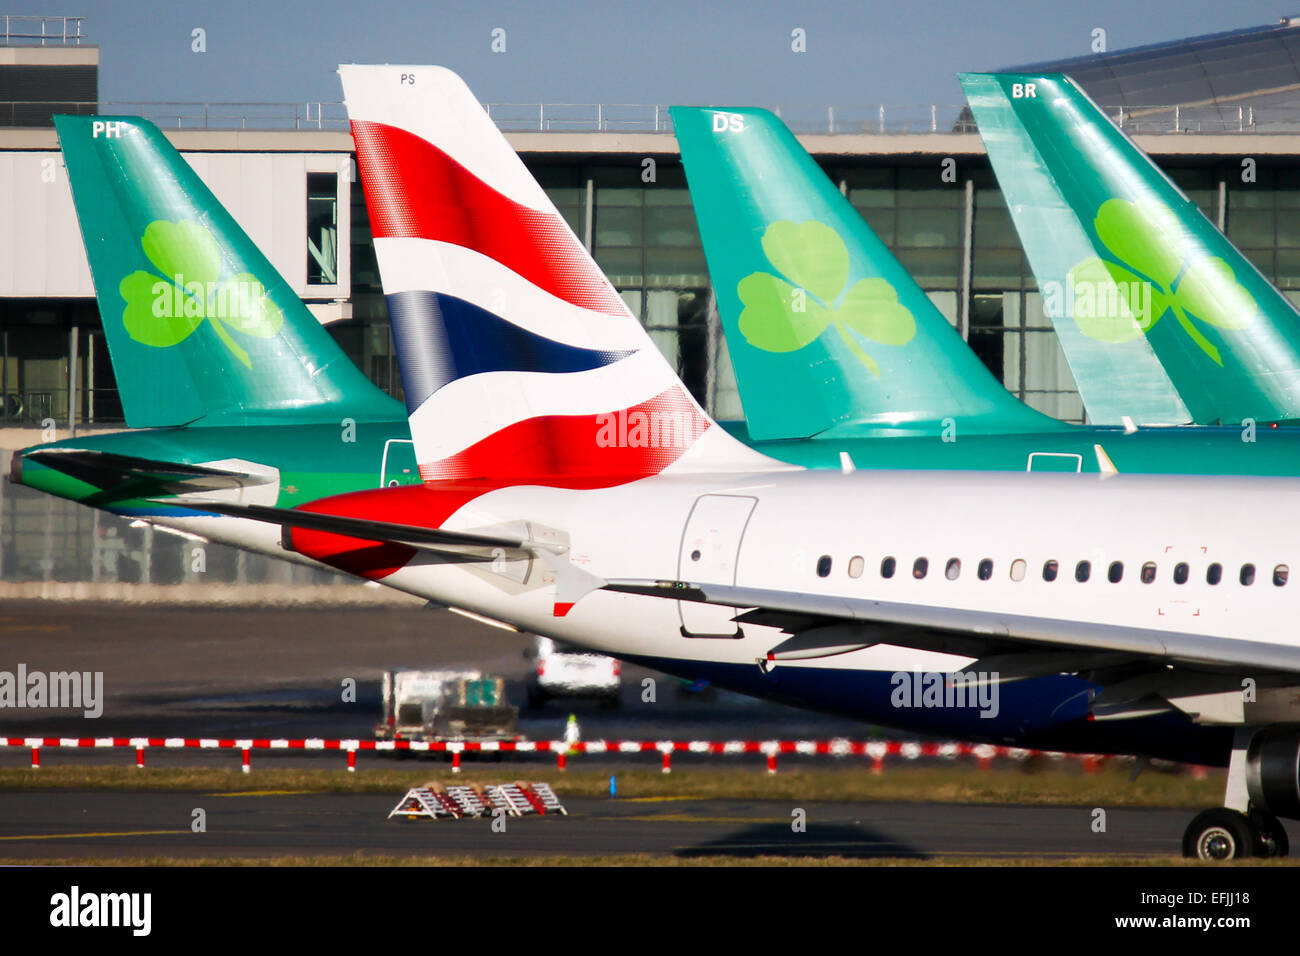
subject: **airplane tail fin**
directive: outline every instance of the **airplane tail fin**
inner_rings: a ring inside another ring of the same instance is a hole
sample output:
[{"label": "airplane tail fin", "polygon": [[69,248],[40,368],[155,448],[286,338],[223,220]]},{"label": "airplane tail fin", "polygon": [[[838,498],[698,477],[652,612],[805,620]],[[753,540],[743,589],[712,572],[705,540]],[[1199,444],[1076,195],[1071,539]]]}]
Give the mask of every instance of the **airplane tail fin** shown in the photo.
[{"label": "airplane tail fin", "polygon": [[1273,421],[1300,419],[1300,315],[1290,303],[1071,79],[1060,74],[961,74],[961,81],[1041,292],[1093,422],[1116,423],[1125,415],[1139,422],[1237,423],[1245,418]]},{"label": "airplane tail fin", "polygon": [[881,430],[938,435],[951,418],[960,433],[1050,430],[1060,424],[1018,402],[995,378],[777,116],[765,110],[672,107],[671,112],[751,436],[760,439],[786,439]]},{"label": "airplane tail fin", "polygon": [[56,116],[56,123],[127,423],[133,427],[241,425],[256,423],[391,419],[399,407],[360,372],[155,125],[136,116]]},{"label": "airplane tail fin", "polygon": [[595,486],[675,470],[730,470],[768,462],[718,429],[693,398],[490,118],[458,75],[439,66],[340,66],[340,70],[383,283],[397,348],[417,458],[424,479],[485,478]]}]

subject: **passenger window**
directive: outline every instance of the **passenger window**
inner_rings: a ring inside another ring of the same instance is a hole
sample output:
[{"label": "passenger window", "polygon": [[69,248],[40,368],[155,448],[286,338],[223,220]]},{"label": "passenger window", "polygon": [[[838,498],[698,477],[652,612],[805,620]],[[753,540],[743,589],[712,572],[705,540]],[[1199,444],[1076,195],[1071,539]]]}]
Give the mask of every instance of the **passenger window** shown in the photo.
[{"label": "passenger window", "polygon": [[1156,580],[1157,570],[1157,565],[1153,562],[1147,562],[1142,565],[1140,573],[1140,579],[1143,584],[1152,584]]},{"label": "passenger window", "polygon": [[1012,563],[1010,569],[1010,576],[1012,580],[1018,582],[1023,580],[1026,574],[1027,568],[1027,562],[1023,559],[1015,559]]},{"label": "passenger window", "polygon": [[981,559],[977,568],[977,576],[980,581],[988,581],[992,576],[994,568],[992,559]]},{"label": "passenger window", "polygon": [[1057,578],[1059,566],[1057,560],[1049,560],[1044,563],[1042,574],[1043,580],[1049,582],[1053,581]]},{"label": "passenger window", "polygon": [[1090,577],[1091,565],[1089,561],[1085,560],[1077,563],[1075,571],[1075,578],[1077,582],[1084,583],[1088,581]]},{"label": "passenger window", "polygon": [[1211,564],[1207,567],[1206,578],[1207,584],[1212,585],[1218,585],[1222,579],[1222,565],[1216,562]]},{"label": "passenger window", "polygon": [[913,570],[913,577],[918,580],[925,578],[928,570],[928,560],[923,557],[919,557],[914,561]]},{"label": "passenger window", "polygon": [[1118,583],[1122,580],[1123,574],[1123,563],[1119,561],[1114,561],[1109,565],[1107,577],[1110,583]]},{"label": "passenger window", "polygon": [[1175,584],[1181,585],[1187,582],[1189,575],[1189,565],[1183,561],[1175,565],[1173,573],[1173,579]]},{"label": "passenger window", "polygon": [[854,556],[849,560],[848,571],[849,577],[856,579],[862,576],[865,566],[865,559],[861,556]]},{"label": "passenger window", "polygon": [[1289,576],[1289,570],[1288,566],[1284,564],[1280,564],[1275,567],[1273,574],[1273,584],[1278,587],[1286,586]]},{"label": "passenger window", "polygon": [[882,578],[892,578],[896,569],[896,559],[891,556],[887,556],[881,561],[880,572]]},{"label": "passenger window", "polygon": [[1240,585],[1249,586],[1253,584],[1255,579],[1255,565],[1248,563],[1242,565],[1239,576]]},{"label": "passenger window", "polygon": [[957,580],[960,575],[961,569],[961,561],[957,558],[951,558],[947,563],[945,570],[945,576],[949,581]]},{"label": "passenger window", "polygon": [[832,558],[828,555],[824,555],[819,558],[816,567],[816,572],[818,576],[824,578],[830,575],[832,567]]}]

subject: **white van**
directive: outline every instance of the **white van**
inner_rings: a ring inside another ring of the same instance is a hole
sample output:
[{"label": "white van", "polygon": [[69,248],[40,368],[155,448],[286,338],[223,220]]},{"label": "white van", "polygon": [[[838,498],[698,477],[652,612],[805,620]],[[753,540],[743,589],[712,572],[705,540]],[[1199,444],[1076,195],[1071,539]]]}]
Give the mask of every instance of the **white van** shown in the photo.
[{"label": "white van", "polygon": [[617,707],[620,701],[621,665],[617,660],[538,636],[536,651],[536,667],[528,686],[528,702],[531,707],[542,707],[550,698],[598,698],[604,707]]}]

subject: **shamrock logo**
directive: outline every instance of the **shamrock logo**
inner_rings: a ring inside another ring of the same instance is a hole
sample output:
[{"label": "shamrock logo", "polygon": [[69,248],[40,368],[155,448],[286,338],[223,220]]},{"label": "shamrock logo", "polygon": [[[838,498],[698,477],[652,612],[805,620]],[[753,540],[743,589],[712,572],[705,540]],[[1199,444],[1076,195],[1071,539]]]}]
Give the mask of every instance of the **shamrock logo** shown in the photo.
[{"label": "shamrock logo", "polygon": [[761,241],[764,254],[782,276],[757,271],[742,279],[736,288],[744,306],[739,321],[740,331],[751,345],[769,352],[790,352],[804,348],[832,324],[847,347],[875,376],[880,377],[879,366],[862,345],[861,338],[890,346],[903,346],[915,336],[916,326],[912,313],[898,302],[896,290],[882,278],[861,279],[846,290],[850,267],[849,253],[843,240],[831,227],[819,222],[776,221],[767,227]]},{"label": "shamrock logo", "polygon": [[230,330],[263,339],[275,336],[284,321],[281,309],[272,302],[261,282],[250,273],[240,273],[222,279],[223,261],[217,241],[206,227],[192,219],[175,222],[156,220],[147,226],[141,239],[143,252],[158,273],[138,270],[123,278],[118,289],[126,303],[122,318],[129,336],[148,347],[165,348],[181,343],[207,321],[223,343],[244,366],[252,368],[249,353],[234,340]]},{"label": "shamrock logo", "polygon": [[1102,342],[1125,342],[1149,331],[1170,310],[1188,336],[1216,364],[1223,365],[1219,351],[1204,335],[1197,322],[1223,329],[1242,329],[1252,321],[1258,305],[1250,294],[1238,281],[1230,265],[1219,257],[1200,257],[1188,262],[1181,247],[1186,229],[1165,206],[1153,203],[1110,199],[1102,204],[1093,223],[1099,239],[1114,259],[1090,258],[1073,267],[1068,276],[1074,291],[1073,318],[1083,333]]}]

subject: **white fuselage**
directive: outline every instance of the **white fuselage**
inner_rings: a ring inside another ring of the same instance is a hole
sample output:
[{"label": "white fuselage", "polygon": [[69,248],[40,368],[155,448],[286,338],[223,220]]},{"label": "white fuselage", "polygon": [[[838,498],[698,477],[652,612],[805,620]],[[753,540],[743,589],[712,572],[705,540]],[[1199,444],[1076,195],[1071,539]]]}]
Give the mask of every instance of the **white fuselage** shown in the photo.
[{"label": "white fuselage", "polygon": [[[522,521],[568,532],[573,563],[603,578],[674,579],[1022,615],[1294,645],[1298,582],[1275,586],[1274,569],[1300,564],[1300,482],[1287,479],[925,472],[801,471],[749,475],[661,476],[609,489],[577,491],[531,486],[492,491],[461,508],[443,527],[466,530]],[[599,590],[583,598],[566,617],[554,617],[555,588],[541,583],[542,564],[536,561],[525,588],[514,587],[484,568],[421,556],[382,581],[391,586],[612,654],[752,663],[787,636],[771,628],[744,626],[741,639],[683,637],[683,613],[729,618],[735,611]],[[817,661],[816,667],[945,670],[963,666],[969,658],[881,646]],[[715,527],[686,527],[701,496],[723,496]],[[1241,567],[1254,565],[1254,584],[1239,583]],[[1075,580],[1079,561],[1091,562],[1088,581]],[[1206,583],[1210,564],[1221,565],[1220,584]],[[896,566],[892,577],[882,577],[882,561],[892,556]],[[1122,579],[1108,581],[1110,565],[1122,561]],[[929,561],[924,578],[913,575],[917,557]],[[1047,561],[1057,561],[1055,581],[1043,580]],[[699,632],[735,632],[705,621]],[[987,581],[979,578],[980,561],[993,562]],[[1175,568],[1186,563],[1186,583],[1175,583]],[[962,562],[954,580],[947,565],[954,557]],[[1010,574],[1017,561],[1025,562],[1021,580]]]}]

